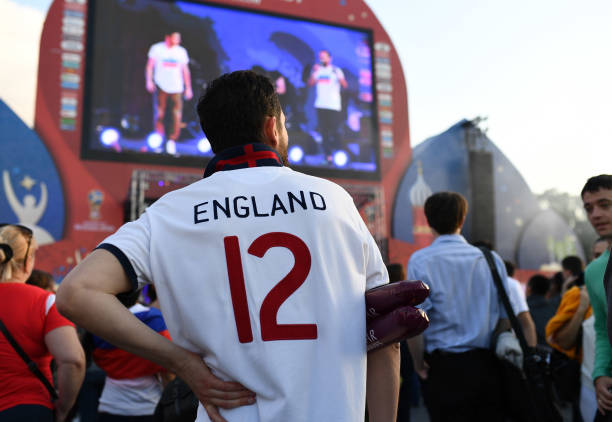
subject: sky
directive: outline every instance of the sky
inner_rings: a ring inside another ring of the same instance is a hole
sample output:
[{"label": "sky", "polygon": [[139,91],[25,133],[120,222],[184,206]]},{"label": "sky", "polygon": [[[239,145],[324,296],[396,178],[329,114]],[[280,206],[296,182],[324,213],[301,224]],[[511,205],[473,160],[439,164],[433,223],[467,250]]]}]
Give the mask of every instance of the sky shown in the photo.
[{"label": "sky", "polygon": [[[483,0],[364,0],[371,8],[391,38],[401,61],[408,91],[409,117],[412,146],[443,131],[463,118],[488,117],[484,125],[490,138],[515,165],[536,194],[552,188],[577,195],[589,176],[612,172],[612,59],[610,44],[612,37],[612,2],[608,0],[590,0],[586,2],[571,0],[517,0],[510,2]],[[29,125],[33,123],[37,55],[30,54],[37,49],[45,13],[52,0],[0,0],[0,32],[4,57],[13,57],[14,66],[0,66],[0,95]]]},{"label": "sky", "polygon": [[533,192],[539,193],[552,188],[578,196],[588,176],[612,172],[612,34],[612,2],[608,0],[591,0],[584,2],[561,0],[517,0],[510,2],[483,0],[437,0],[425,1],[403,0],[365,0],[390,36],[402,64],[407,86],[412,146],[441,132],[463,118],[487,117],[488,136],[504,153],[522,174]]},{"label": "sky", "polygon": [[5,58],[0,67],[0,99],[6,102],[21,118],[28,126],[33,126],[38,62],[38,50],[42,28],[48,7],[52,0],[0,0],[0,48]]}]

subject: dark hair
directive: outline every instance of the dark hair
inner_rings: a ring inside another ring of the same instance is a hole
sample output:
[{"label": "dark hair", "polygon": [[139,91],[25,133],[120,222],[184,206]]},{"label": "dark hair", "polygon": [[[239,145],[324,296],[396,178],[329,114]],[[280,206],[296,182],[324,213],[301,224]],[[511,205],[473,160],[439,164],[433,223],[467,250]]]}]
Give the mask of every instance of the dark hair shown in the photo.
[{"label": "dark hair", "polygon": [[504,259],[504,263],[506,268],[507,274],[509,277],[513,277],[515,271],[515,267],[514,264],[509,261],[505,260]]},{"label": "dark hair", "polygon": [[391,283],[393,282],[402,281],[406,279],[405,271],[403,266],[401,264],[397,263],[391,263],[386,266],[389,274],[389,279]]},{"label": "dark hair", "polygon": [[551,277],[550,281],[550,285],[549,290],[553,288],[555,288],[558,293],[560,294],[564,281],[564,280],[562,272],[557,272]]},{"label": "dark hair", "polygon": [[543,296],[547,293],[550,287],[551,280],[544,276],[537,273],[528,280],[527,285],[531,292],[531,294]]},{"label": "dark hair", "polygon": [[40,270],[34,269],[31,274],[29,278],[27,279],[26,284],[34,285],[43,289],[47,290],[51,290],[55,282],[51,274]]},{"label": "dark hair", "polygon": [[221,76],[211,82],[198,102],[197,110],[202,128],[211,145],[213,152],[217,153],[228,148],[261,141],[266,116],[273,116],[277,118],[277,124],[280,125],[281,106],[273,84],[269,79],[250,71],[236,71]]},{"label": "dark hair", "polygon": [[566,256],[561,262],[562,268],[569,271],[572,275],[576,276],[580,275],[583,271],[583,263],[581,259],[577,256]]},{"label": "dark hair", "polygon": [[612,175],[603,174],[595,176],[588,179],[581,192],[581,197],[583,197],[586,192],[594,193],[602,189],[608,189],[612,190]]},{"label": "dark hair", "polygon": [[464,222],[468,207],[467,200],[461,194],[454,192],[438,192],[427,198],[424,206],[424,210],[429,226],[435,230],[439,235],[454,233]]}]

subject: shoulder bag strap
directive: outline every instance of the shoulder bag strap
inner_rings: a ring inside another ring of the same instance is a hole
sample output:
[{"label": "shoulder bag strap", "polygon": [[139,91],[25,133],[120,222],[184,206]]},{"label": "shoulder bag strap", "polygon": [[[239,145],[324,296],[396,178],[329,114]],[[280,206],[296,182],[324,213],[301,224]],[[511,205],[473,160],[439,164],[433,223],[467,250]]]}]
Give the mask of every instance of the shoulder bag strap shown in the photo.
[{"label": "shoulder bag strap", "polygon": [[2,321],[0,319],[0,329],[9,343],[21,358],[26,364],[28,368],[43,384],[50,394],[52,401],[57,400],[58,396],[56,391],[49,381],[42,373],[36,364],[19,345],[10,333]]},{"label": "shoulder bag strap", "polygon": [[511,325],[516,335],[525,356],[526,356],[530,348],[527,344],[524,334],[517,318],[510,303],[506,290],[503,285],[501,278],[497,270],[493,256],[490,250],[484,247],[479,247],[485,257],[488,264],[496,287],[500,298],[508,316]]}]

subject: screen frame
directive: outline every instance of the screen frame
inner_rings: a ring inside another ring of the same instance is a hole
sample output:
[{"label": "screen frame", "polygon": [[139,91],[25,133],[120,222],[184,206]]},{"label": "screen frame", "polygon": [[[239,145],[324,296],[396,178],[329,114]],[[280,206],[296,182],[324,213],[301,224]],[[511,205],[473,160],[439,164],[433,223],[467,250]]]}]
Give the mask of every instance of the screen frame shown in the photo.
[{"label": "screen frame", "polygon": [[[94,57],[93,52],[95,37],[95,20],[94,13],[96,6],[102,5],[103,0],[89,0],[87,7],[87,25],[86,30],[84,83],[82,87],[83,105],[81,123],[81,151],[80,158],[84,160],[170,166],[204,169],[212,157],[206,156],[176,156],[165,154],[142,153],[129,151],[118,152],[109,150],[98,150],[90,146],[90,136],[93,123],[91,109],[92,104],[93,62]],[[372,100],[372,137],[374,153],[374,163],[377,168],[373,171],[320,167],[290,163],[290,167],[297,171],[316,176],[333,178],[377,181],[381,180],[381,142],[379,124],[379,111],[377,95],[374,53],[374,29],[281,13],[261,10],[240,6],[223,4],[197,0],[153,0],[162,3],[170,3],[175,4],[179,1],[221,9],[227,9],[303,22],[307,22],[325,25],[341,29],[347,29],[361,32],[367,35],[367,41],[370,51],[370,61]],[[292,144],[290,136],[289,141],[289,148]]]}]

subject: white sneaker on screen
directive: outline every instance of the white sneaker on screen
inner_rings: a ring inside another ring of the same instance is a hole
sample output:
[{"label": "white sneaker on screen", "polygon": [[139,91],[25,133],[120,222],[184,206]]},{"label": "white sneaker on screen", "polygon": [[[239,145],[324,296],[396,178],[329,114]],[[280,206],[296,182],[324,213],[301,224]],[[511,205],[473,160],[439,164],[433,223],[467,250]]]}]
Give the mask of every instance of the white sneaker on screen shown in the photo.
[{"label": "white sneaker on screen", "polygon": [[166,143],[165,148],[167,153],[173,155],[177,154],[176,153],[176,144],[174,140],[169,139]]}]

